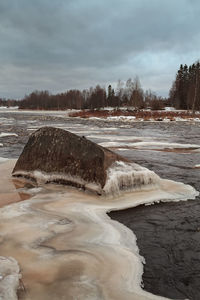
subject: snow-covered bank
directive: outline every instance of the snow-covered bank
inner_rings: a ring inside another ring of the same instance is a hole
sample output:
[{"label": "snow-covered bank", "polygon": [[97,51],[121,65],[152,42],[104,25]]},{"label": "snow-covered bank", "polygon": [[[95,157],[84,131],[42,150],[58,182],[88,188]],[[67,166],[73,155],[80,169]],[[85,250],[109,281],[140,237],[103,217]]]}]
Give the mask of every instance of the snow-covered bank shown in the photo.
[{"label": "snow-covered bank", "polygon": [[166,122],[177,121],[185,121],[200,122],[200,112],[193,113],[189,111],[169,110],[162,110],[158,111],[146,110],[118,109],[106,109],[104,110],[94,110],[90,111],[88,110],[71,113],[69,116],[74,117],[86,118],[96,120],[104,120],[112,122],[130,122],[128,123],[137,122],[150,121],[152,122],[157,121],[161,122],[162,121]]}]

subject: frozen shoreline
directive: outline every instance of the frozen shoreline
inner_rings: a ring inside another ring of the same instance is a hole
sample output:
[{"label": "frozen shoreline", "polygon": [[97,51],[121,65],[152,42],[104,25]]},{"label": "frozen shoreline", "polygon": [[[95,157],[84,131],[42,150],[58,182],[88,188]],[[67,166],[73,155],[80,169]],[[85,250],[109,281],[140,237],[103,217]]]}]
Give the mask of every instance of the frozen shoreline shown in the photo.
[{"label": "frozen shoreline", "polygon": [[[144,260],[139,254],[139,250],[136,243],[136,238],[133,232],[123,225],[110,219],[106,213],[112,210],[119,210],[130,207],[134,207],[140,204],[150,204],[158,201],[176,201],[194,198],[198,193],[191,187],[183,184],[161,179],[157,188],[127,193],[115,198],[111,197],[101,198],[72,189],[60,186],[50,185],[31,199],[10,205],[0,209],[2,231],[2,240],[1,253],[5,252],[16,258],[23,270],[22,274],[24,283],[28,288],[29,293],[25,299],[35,299],[42,300],[49,299],[49,294],[54,295],[58,291],[70,297],[77,295],[81,299],[129,299],[133,300],[162,299],[166,298],[153,295],[140,288],[142,278],[143,268],[142,264]],[[9,161],[0,165],[7,168],[8,175],[14,163]],[[13,243],[19,245],[13,248]],[[51,282],[52,288],[48,289]],[[10,228],[16,229],[10,232]],[[5,241],[9,236],[9,242]],[[65,282],[64,287],[61,282]]]}]

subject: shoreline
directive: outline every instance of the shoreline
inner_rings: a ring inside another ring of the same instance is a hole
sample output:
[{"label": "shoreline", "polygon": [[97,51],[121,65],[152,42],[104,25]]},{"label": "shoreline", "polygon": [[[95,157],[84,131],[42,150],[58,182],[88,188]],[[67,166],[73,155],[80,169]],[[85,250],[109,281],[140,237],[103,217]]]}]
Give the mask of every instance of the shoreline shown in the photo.
[{"label": "shoreline", "polygon": [[173,111],[161,110],[157,111],[143,110],[128,110],[130,109],[122,110],[123,109],[104,110],[100,109],[102,110],[84,110],[76,112],[69,113],[69,117],[76,117],[88,119],[94,118],[98,119],[102,119],[112,121],[122,120],[133,121],[137,122],[138,121],[161,121],[159,122],[166,121],[199,121],[200,123],[200,112],[196,112],[195,114],[189,111]]}]

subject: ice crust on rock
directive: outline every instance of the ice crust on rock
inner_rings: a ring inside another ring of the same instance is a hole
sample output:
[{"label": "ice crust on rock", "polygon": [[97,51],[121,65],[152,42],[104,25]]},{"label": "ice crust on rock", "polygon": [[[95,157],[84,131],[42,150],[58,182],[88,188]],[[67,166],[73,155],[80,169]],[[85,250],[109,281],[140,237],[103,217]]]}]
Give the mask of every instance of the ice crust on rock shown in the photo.
[{"label": "ice crust on rock", "polygon": [[134,163],[126,163],[121,161],[117,161],[108,169],[107,174],[107,180],[105,185],[103,189],[104,190],[106,194],[119,194],[121,190],[122,191],[130,190],[144,190],[150,188],[156,188],[158,185],[160,181],[160,177],[152,171],[146,168]]},{"label": "ice crust on rock", "polygon": [[[57,173],[53,174],[49,174],[44,172],[38,171],[29,172],[21,171],[19,172],[20,176],[22,176],[34,179],[37,183],[40,186],[46,183],[54,182],[57,183],[64,183],[68,181],[81,188],[95,192],[99,194],[113,195],[117,195],[124,191],[130,191],[152,189],[156,188],[160,181],[160,177],[152,171],[146,168],[134,163],[126,163],[122,161],[116,161],[107,171],[107,177],[106,182],[103,188],[99,185],[94,182],[88,182],[77,176],[66,175]],[[18,172],[15,172],[15,176],[17,176]]]}]

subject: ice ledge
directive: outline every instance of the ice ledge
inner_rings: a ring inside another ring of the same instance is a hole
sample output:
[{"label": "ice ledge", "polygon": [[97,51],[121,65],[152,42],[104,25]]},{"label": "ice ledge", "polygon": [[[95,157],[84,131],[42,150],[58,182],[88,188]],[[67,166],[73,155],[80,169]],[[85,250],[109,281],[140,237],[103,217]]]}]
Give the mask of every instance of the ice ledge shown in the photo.
[{"label": "ice ledge", "polygon": [[18,287],[19,289],[21,275],[19,266],[17,262],[14,258],[10,257],[6,257],[0,256],[0,300],[17,300],[18,298],[17,293]]}]

